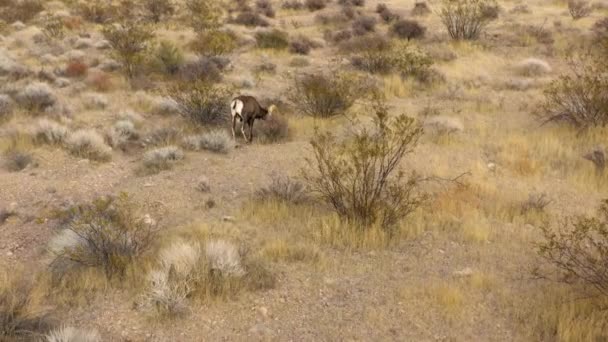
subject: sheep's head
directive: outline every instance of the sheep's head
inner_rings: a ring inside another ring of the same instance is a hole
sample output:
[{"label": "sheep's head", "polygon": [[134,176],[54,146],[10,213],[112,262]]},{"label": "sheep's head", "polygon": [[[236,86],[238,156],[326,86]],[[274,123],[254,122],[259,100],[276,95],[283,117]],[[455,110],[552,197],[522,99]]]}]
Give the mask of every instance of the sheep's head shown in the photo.
[{"label": "sheep's head", "polygon": [[277,106],[273,104],[269,106],[267,110],[267,117],[271,117],[273,112],[274,111],[275,111],[277,107],[275,107]]}]

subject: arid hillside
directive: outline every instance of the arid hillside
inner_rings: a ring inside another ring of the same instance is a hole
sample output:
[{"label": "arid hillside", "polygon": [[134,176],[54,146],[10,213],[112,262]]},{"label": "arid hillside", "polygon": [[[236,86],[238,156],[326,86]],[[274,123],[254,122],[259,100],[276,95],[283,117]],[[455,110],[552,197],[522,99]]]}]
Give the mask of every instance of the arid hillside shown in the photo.
[{"label": "arid hillside", "polygon": [[[0,0],[0,341],[94,342],[116,341],[607,341],[608,335],[608,15],[607,0],[386,0]],[[240,95],[251,95],[240,112],[230,101]]]}]

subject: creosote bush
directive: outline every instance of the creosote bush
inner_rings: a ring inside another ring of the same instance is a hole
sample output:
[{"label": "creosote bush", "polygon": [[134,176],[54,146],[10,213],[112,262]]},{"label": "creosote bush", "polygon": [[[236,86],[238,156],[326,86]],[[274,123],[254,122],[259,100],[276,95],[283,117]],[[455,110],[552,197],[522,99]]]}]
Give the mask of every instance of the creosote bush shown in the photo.
[{"label": "creosote bush", "polygon": [[568,10],[572,18],[576,20],[589,16],[592,10],[589,4],[589,1],[585,0],[568,0]]},{"label": "creosote bush", "polygon": [[558,80],[553,81],[545,92],[545,100],[542,106],[541,119],[545,122],[565,122],[577,128],[583,129],[596,126],[608,126],[608,65],[600,54],[596,57],[590,56],[571,61],[570,66],[572,70],[570,74],[560,76]]},{"label": "creosote bush", "polygon": [[159,45],[156,50],[156,62],[159,67],[163,72],[167,74],[172,75],[176,74],[180,69],[184,63],[184,57],[182,51],[174,44],[168,41],[162,41]]},{"label": "creosote bush", "polygon": [[220,86],[216,86],[207,82],[201,81],[183,82],[170,89],[168,94],[178,105],[181,115],[188,119],[195,124],[204,125],[219,125],[226,122],[228,118],[227,111],[230,98],[230,89]]},{"label": "creosote bush", "polygon": [[354,21],[352,25],[352,30],[355,35],[363,35],[375,31],[376,20],[374,17],[368,16],[361,16]]},{"label": "creosote bush", "polygon": [[421,25],[416,21],[412,20],[404,19],[405,20],[400,20],[394,23],[391,27],[391,33],[396,36],[402,39],[408,39],[406,40],[422,38],[426,32],[426,28]]},{"label": "creosote bush", "polygon": [[214,0],[185,0],[185,6],[188,20],[190,25],[194,30],[195,32],[199,32],[211,29],[218,29],[220,25],[220,20],[223,12],[219,3]]},{"label": "creosote bush", "polygon": [[276,177],[273,177],[271,183],[265,187],[258,189],[255,194],[258,199],[265,200],[276,201],[274,200],[282,201],[294,204],[300,204],[308,200],[308,196],[304,184],[289,177],[283,176]]},{"label": "creosote bush", "polygon": [[353,226],[363,230],[376,226],[391,234],[399,222],[413,212],[422,202],[425,196],[418,189],[419,178],[413,173],[408,176],[400,167],[400,162],[405,156],[413,151],[422,133],[422,128],[411,118],[403,114],[396,117],[389,117],[388,109],[382,100],[375,100],[373,127],[354,130],[352,136],[340,141],[330,132],[316,132],[311,142],[315,158],[308,159],[309,167],[303,170],[303,176],[311,190],[319,195],[322,200],[332,207],[339,216]]},{"label": "creosote bush", "polygon": [[159,23],[163,19],[169,17],[175,13],[175,6],[171,0],[143,0],[143,7],[146,12],[146,17],[151,21],[155,23]]},{"label": "creosote bush", "polygon": [[208,56],[210,57],[224,55],[233,51],[237,46],[237,37],[233,32],[224,30],[214,29],[199,32],[196,39],[191,45],[192,49],[201,56]]},{"label": "creosote bush", "polygon": [[149,51],[154,34],[151,27],[144,25],[133,20],[127,20],[120,24],[108,24],[103,29],[104,36],[109,42],[112,47],[116,59],[120,61],[128,78],[133,78],[142,66],[147,56],[146,53]]},{"label": "creosote bush", "polygon": [[316,117],[327,118],[345,113],[354,103],[358,98],[366,92],[369,88],[362,79],[351,74],[336,72],[335,71],[324,74],[312,74],[295,76],[288,95],[290,100],[298,109],[303,114]]},{"label": "creosote bush", "polygon": [[475,40],[481,35],[490,21],[496,19],[498,11],[494,0],[443,0],[441,9],[439,14],[442,22],[446,28],[451,38],[457,40]]},{"label": "creosote bush", "polygon": [[61,277],[82,268],[95,268],[103,272],[108,279],[124,276],[127,269],[140,256],[151,247],[157,232],[157,226],[155,222],[141,213],[141,208],[127,193],[122,193],[117,196],[109,196],[96,198],[92,202],[75,206],[64,212],[58,213],[58,217],[65,218],[66,225],[50,242],[49,249],[53,257],[51,268],[57,276]]},{"label": "creosote bush", "polygon": [[285,49],[289,46],[289,38],[287,33],[278,29],[274,29],[270,31],[263,31],[257,32],[255,36],[257,48],[270,49],[276,49],[280,50]]},{"label": "creosote bush", "polygon": [[548,225],[541,227],[544,238],[538,245],[538,251],[541,257],[558,270],[555,274],[543,274],[553,280],[569,284],[581,283],[589,288],[594,292],[608,298],[608,273],[606,273],[606,265],[608,261],[608,200],[603,200],[597,217],[570,217],[563,222],[557,231]]}]

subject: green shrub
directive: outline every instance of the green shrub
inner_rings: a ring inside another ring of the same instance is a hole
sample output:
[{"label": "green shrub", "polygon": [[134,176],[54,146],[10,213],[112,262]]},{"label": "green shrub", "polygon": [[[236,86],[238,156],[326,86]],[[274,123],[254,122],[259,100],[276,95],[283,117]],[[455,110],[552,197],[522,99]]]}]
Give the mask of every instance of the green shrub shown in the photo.
[{"label": "green shrub", "polygon": [[176,74],[180,69],[184,62],[184,57],[182,51],[174,44],[168,41],[161,42],[156,51],[156,61],[159,66],[163,72],[172,75]]},{"label": "green shrub", "polygon": [[194,30],[195,32],[199,32],[210,29],[218,29],[220,26],[220,20],[223,12],[222,9],[215,0],[185,0],[186,13],[188,14],[188,20],[190,25]]},{"label": "green shrub", "polygon": [[586,57],[571,63],[572,71],[569,75],[563,75],[551,83],[545,93],[545,100],[542,106],[541,118],[545,122],[558,121],[565,122],[577,128],[587,128],[595,126],[608,126],[608,65],[601,55],[597,57]]},{"label": "green shrub", "polygon": [[608,298],[608,274],[605,269],[608,262],[608,200],[604,200],[600,207],[598,217],[571,217],[565,220],[557,231],[546,225],[541,228],[544,239],[538,246],[538,251],[541,257],[556,269],[558,273],[549,275],[539,270],[540,274],[549,277],[554,280],[568,284],[581,283],[603,296]]},{"label": "green shrub", "polygon": [[141,67],[151,46],[152,40],[154,37],[154,33],[150,27],[140,24],[135,21],[126,21],[121,24],[108,24],[103,29],[104,36],[109,42],[112,47],[115,56],[122,64],[128,78],[133,78]]},{"label": "green shrub", "polygon": [[265,49],[286,49],[289,45],[289,40],[288,35],[286,32],[276,29],[269,31],[261,31],[255,34],[257,47]]},{"label": "green shrub", "polygon": [[169,96],[178,103],[182,115],[194,123],[205,126],[210,125],[219,125],[228,121],[228,105],[231,93],[229,89],[221,86],[215,86],[207,82],[199,81],[193,82],[183,82],[174,87],[169,90]]},{"label": "green shrub", "polygon": [[157,232],[156,223],[142,215],[139,207],[128,194],[122,193],[116,197],[99,197],[89,204],[77,205],[64,212],[60,212],[58,216],[64,218],[66,222],[65,228],[51,241],[50,248],[53,258],[51,266],[55,273],[60,276],[80,267],[101,269],[108,278],[124,276],[127,269],[141,255],[150,248]]},{"label": "green shrub", "polygon": [[317,117],[326,118],[345,113],[365,91],[370,90],[365,88],[366,84],[363,80],[351,74],[335,72],[330,72],[325,74],[320,73],[316,74],[303,75],[294,77],[292,86],[287,94],[289,98],[302,114]]},{"label": "green shrub", "polygon": [[312,191],[318,194],[344,220],[361,229],[377,226],[391,234],[398,223],[414,211],[425,198],[418,190],[419,179],[413,174],[408,177],[400,167],[400,161],[408,154],[412,152],[422,134],[422,128],[411,118],[404,114],[394,117],[389,117],[387,108],[381,100],[374,105],[375,114],[372,127],[353,131],[352,137],[342,140],[337,139],[333,134],[316,132],[311,142],[315,158],[308,160],[310,166],[303,170],[304,178]]},{"label": "green shrub", "polygon": [[446,28],[451,38],[458,40],[473,40],[478,38],[484,30],[490,21],[496,19],[498,13],[496,4],[494,0],[443,0],[443,5],[439,13],[442,22]]},{"label": "green shrub", "polygon": [[196,40],[192,44],[192,49],[200,55],[205,56],[220,56],[232,52],[237,46],[237,38],[233,32],[212,29],[198,33]]}]

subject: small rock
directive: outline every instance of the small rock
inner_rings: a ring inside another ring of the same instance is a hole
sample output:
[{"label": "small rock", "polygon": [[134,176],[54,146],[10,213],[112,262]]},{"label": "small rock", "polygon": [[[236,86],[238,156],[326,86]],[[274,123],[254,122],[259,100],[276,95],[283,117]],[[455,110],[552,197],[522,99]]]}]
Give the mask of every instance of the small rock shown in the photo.
[{"label": "small rock", "polygon": [[473,270],[469,267],[467,267],[463,269],[458,271],[453,272],[453,275],[457,277],[467,277],[472,275],[473,274]]},{"label": "small rock", "polygon": [[197,185],[197,189],[202,192],[209,192],[210,190],[210,186],[208,178],[204,176],[201,176],[198,180]]},{"label": "small rock", "polygon": [[260,307],[259,309],[258,307],[258,311],[264,318],[268,317],[268,309],[265,307]]},{"label": "small rock", "polygon": [[89,48],[93,45],[91,39],[87,38],[79,38],[75,43],[75,48],[78,49],[85,49]]},{"label": "small rock", "polygon": [[7,251],[6,254],[7,257],[9,257],[13,256],[13,252],[9,251]]},{"label": "small rock", "polygon": [[496,164],[492,162],[491,162],[487,164],[488,170],[492,171],[493,173],[496,169]]},{"label": "small rock", "polygon": [[94,47],[100,50],[103,50],[108,49],[111,47],[110,43],[106,40],[102,40],[97,42],[94,44]]},{"label": "small rock", "polygon": [[23,30],[26,26],[25,24],[20,21],[15,21],[11,26],[13,29],[18,31]]},{"label": "small rock", "polygon": [[222,219],[223,221],[228,222],[232,222],[234,221],[234,217],[230,216],[224,216]]}]

